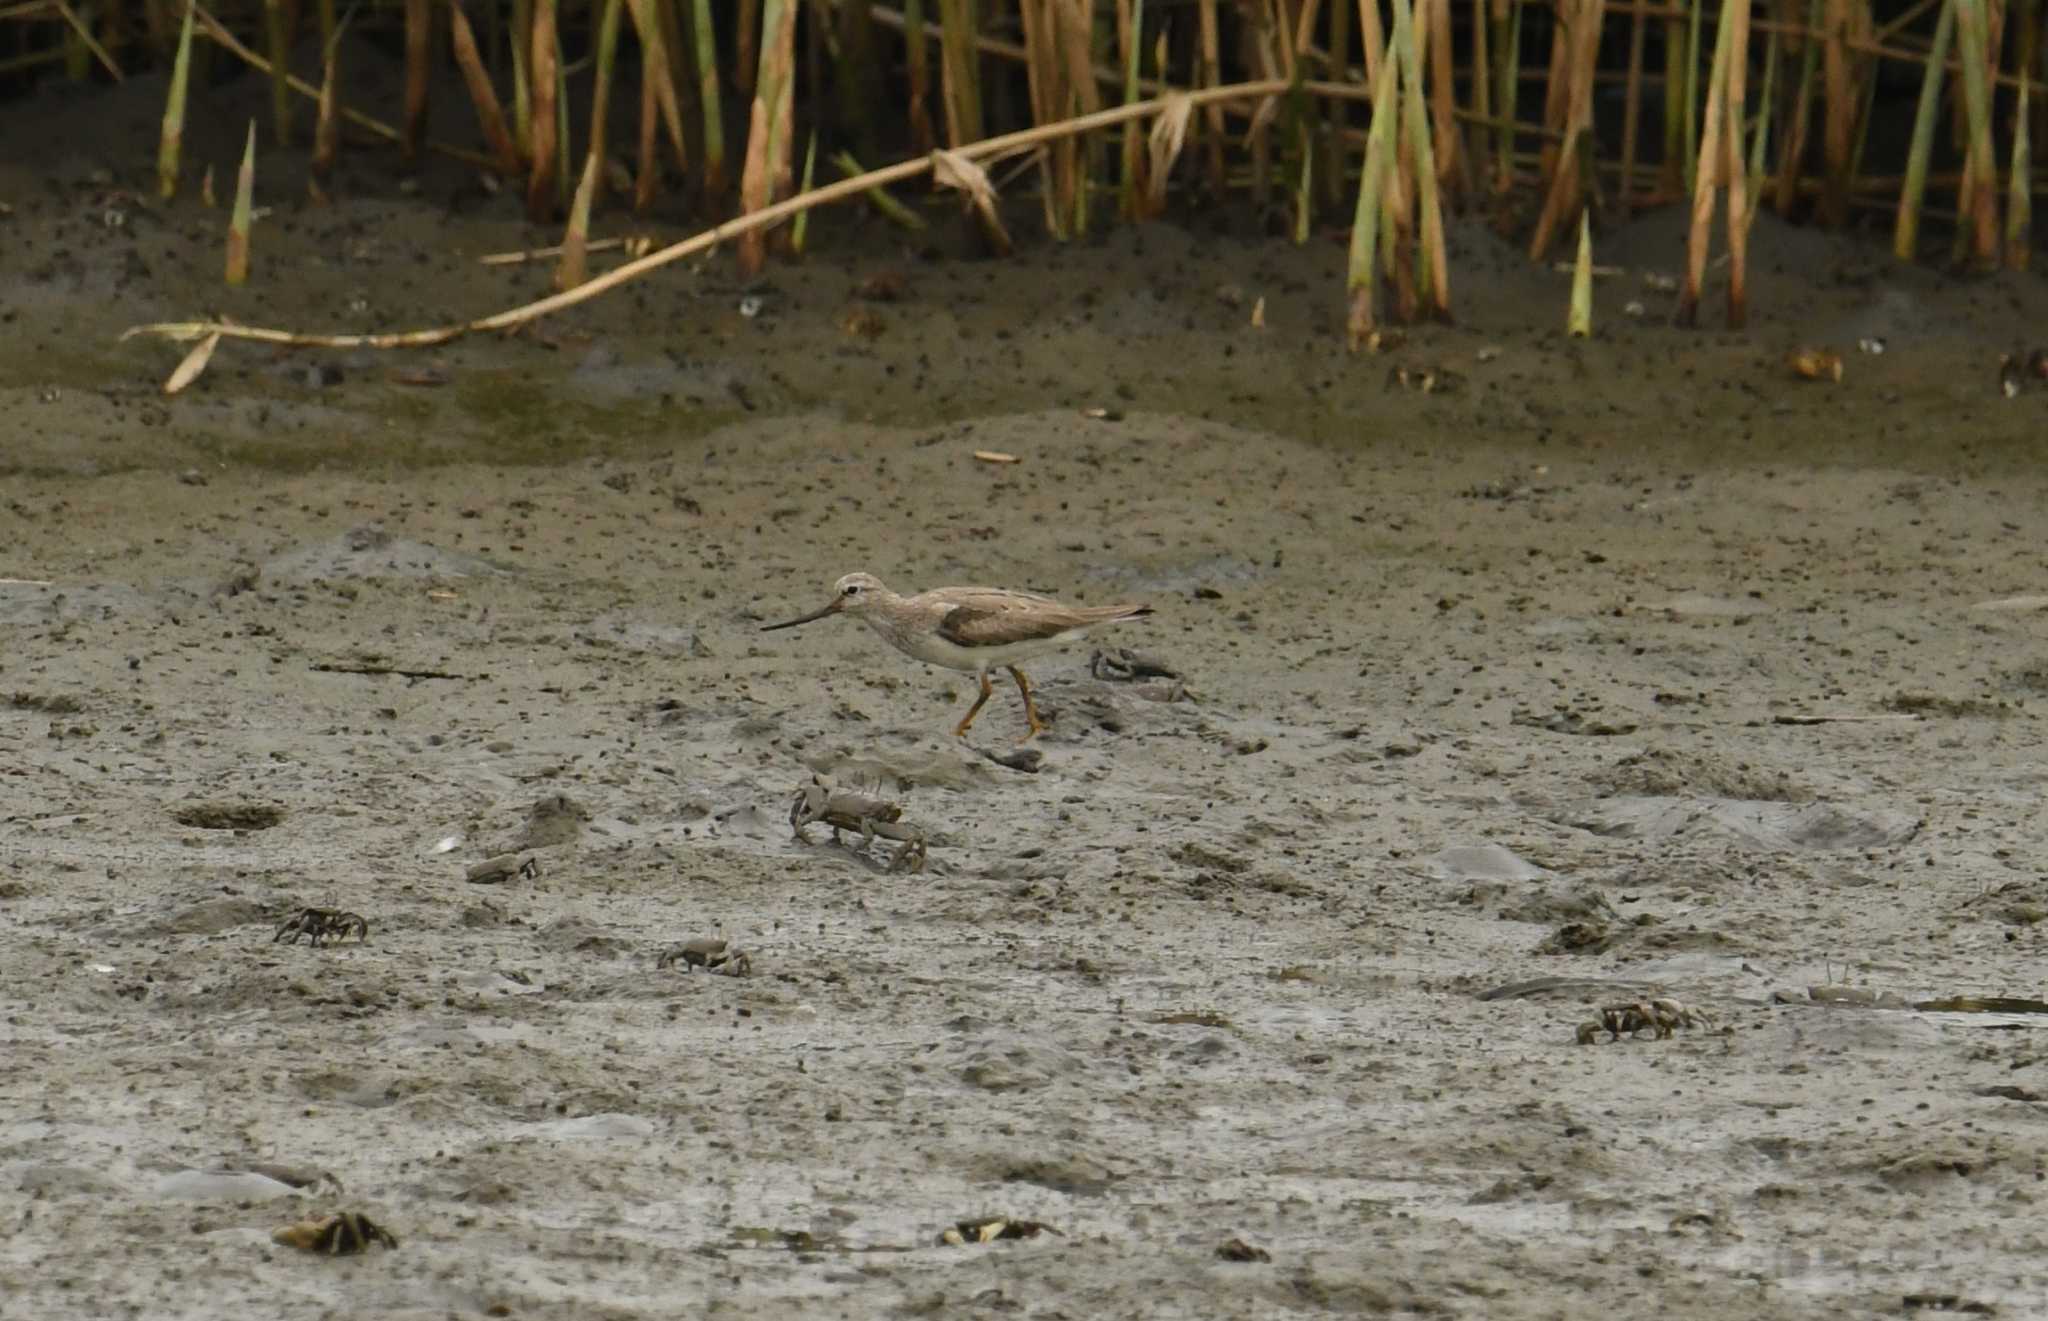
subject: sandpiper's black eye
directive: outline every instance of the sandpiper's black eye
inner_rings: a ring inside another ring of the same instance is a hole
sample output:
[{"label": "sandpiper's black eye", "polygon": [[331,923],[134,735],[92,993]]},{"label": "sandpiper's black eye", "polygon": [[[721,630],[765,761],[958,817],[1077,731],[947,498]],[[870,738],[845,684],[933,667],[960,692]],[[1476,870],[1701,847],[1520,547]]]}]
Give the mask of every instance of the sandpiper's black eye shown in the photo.
[{"label": "sandpiper's black eye", "polygon": [[858,584],[851,584],[843,589],[843,595],[849,597],[857,595],[861,589]]}]

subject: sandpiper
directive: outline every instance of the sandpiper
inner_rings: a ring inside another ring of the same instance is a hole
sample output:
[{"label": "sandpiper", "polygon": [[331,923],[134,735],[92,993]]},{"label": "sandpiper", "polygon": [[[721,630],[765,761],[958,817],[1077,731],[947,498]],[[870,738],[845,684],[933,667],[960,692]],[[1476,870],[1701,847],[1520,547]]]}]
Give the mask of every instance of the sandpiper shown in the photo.
[{"label": "sandpiper", "polygon": [[953,732],[962,738],[992,693],[990,673],[997,665],[1008,669],[1022,694],[1029,730],[1020,741],[1028,741],[1047,727],[1038,717],[1029,684],[1017,663],[1081,640],[1095,627],[1152,614],[1150,605],[1071,606],[1045,596],[999,588],[966,586],[939,588],[907,597],[897,595],[872,575],[854,572],[837,580],[832,601],[810,614],[765,627],[763,631],[787,628],[835,614],[848,614],[864,621],[896,649],[920,661],[979,676],[980,694]]}]

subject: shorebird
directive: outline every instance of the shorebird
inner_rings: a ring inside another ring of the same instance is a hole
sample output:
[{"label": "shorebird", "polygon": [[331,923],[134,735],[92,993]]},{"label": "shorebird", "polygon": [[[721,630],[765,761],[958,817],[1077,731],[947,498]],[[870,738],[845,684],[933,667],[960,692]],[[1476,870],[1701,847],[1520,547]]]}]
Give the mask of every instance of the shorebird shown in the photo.
[{"label": "shorebird", "polygon": [[926,663],[979,676],[980,694],[953,732],[962,738],[992,693],[990,674],[997,665],[1008,669],[1022,696],[1029,729],[1020,741],[1027,741],[1048,727],[1038,716],[1028,682],[1018,663],[1081,640],[1095,627],[1152,614],[1150,605],[1072,606],[1044,596],[1000,588],[965,586],[941,588],[901,597],[870,574],[856,572],[838,579],[831,602],[807,615],[764,627],[764,632],[791,627],[839,613],[861,619],[897,650]]}]

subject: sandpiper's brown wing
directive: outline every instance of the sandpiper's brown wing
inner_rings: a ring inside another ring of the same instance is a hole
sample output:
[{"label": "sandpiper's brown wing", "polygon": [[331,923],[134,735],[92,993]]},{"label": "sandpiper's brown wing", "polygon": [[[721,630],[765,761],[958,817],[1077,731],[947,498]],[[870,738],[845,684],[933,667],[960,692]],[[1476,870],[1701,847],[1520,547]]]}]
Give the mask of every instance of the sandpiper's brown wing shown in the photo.
[{"label": "sandpiper's brown wing", "polygon": [[997,589],[952,589],[945,594],[956,603],[939,619],[938,635],[961,647],[993,647],[1054,638],[1075,629],[1150,613],[1150,607],[1139,605],[1073,607],[1043,596]]}]

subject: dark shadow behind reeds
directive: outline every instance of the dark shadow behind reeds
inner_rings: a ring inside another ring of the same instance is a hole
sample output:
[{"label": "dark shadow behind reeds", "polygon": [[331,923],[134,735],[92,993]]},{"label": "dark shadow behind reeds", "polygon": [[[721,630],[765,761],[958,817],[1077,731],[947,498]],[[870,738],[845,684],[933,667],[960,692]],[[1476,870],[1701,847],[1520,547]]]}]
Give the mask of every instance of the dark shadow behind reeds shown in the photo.
[{"label": "dark shadow behind reeds", "polygon": [[[529,218],[553,226],[575,211],[574,252],[622,199],[714,222],[784,202],[795,189],[795,144],[806,143],[805,177],[1021,131],[1046,129],[1011,161],[938,159],[935,180],[962,190],[994,249],[1028,213],[1051,239],[1070,240],[1115,217],[1146,219],[1195,202],[1237,201],[1294,241],[1350,222],[1348,338],[1362,344],[1380,322],[1452,315],[1444,214],[1479,209],[1537,261],[1614,217],[1691,201],[1693,221],[1679,320],[1694,321],[1708,270],[1726,268],[1727,321],[1746,316],[1747,239],[1757,211],[1837,228],[1870,211],[1886,216],[1899,260],[1945,257],[1971,269],[2026,265],[2031,241],[2032,141],[2046,108],[2040,0],[1120,0],[364,0],[337,26],[332,0],[112,0],[83,11],[62,0],[1,0],[0,94],[22,93],[37,76],[108,78],[154,66],[172,70],[158,166],[160,192],[175,193],[187,100],[199,92],[186,46],[208,43],[267,82],[272,98],[258,150],[309,150],[325,182],[341,133],[381,150],[442,152],[522,181]],[[335,104],[336,27],[397,53],[406,68],[398,105]],[[428,89],[459,76],[476,149],[427,139]],[[755,271],[791,246],[786,228],[748,230],[735,244],[742,267]],[[1103,107],[1153,103],[1151,116],[1073,132],[1060,128]],[[1954,250],[1929,255],[1921,233],[1929,217],[1946,224]],[[878,189],[863,192],[907,225],[917,212]],[[315,133],[294,138],[298,100],[314,101]],[[1233,96],[1215,89],[1256,82],[1286,90]],[[1178,94],[1207,91],[1198,112]]]}]

